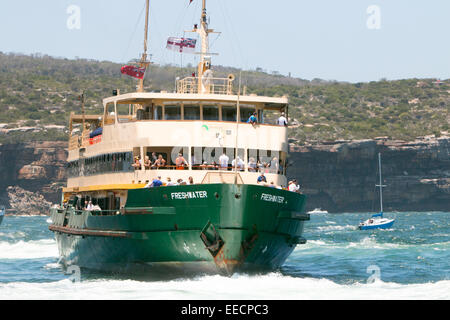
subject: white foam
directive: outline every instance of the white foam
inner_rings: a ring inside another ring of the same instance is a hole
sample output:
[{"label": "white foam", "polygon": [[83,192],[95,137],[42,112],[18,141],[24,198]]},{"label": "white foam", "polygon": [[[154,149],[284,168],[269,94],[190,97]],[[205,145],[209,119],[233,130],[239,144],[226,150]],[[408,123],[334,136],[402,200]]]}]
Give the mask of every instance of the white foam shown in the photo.
[{"label": "white foam", "polygon": [[309,240],[303,245],[297,245],[294,251],[300,251],[310,249],[377,249],[381,250],[392,249],[403,249],[420,248],[433,249],[437,248],[442,249],[447,249],[450,245],[449,241],[445,242],[425,244],[411,244],[399,243],[381,242],[377,242],[376,238],[372,237],[363,237],[360,241],[356,242],[337,242],[318,240]]},{"label": "white foam", "polygon": [[343,225],[345,226],[337,225],[334,225],[330,226],[321,226],[317,227],[317,230],[322,231],[335,231],[352,230],[356,230],[357,228],[357,226],[349,225]]},{"label": "white foam", "polygon": [[450,299],[450,279],[431,283],[405,285],[380,281],[369,284],[359,283],[348,285],[341,285],[326,279],[298,278],[273,273],[268,275],[258,276],[236,275],[230,278],[219,276],[206,276],[196,278],[170,281],[144,282],[129,280],[106,280],[84,281],[72,283],[69,279],[50,283],[27,283],[21,282],[4,284],[0,284],[0,299],[132,299],[210,299],[214,300],[245,299],[251,300],[266,299],[282,300],[323,299]]},{"label": "white foam", "polygon": [[19,241],[14,243],[4,242],[0,242],[0,259],[32,259],[50,257],[58,257],[58,250],[56,242],[54,239],[41,239],[43,240],[25,241]]}]

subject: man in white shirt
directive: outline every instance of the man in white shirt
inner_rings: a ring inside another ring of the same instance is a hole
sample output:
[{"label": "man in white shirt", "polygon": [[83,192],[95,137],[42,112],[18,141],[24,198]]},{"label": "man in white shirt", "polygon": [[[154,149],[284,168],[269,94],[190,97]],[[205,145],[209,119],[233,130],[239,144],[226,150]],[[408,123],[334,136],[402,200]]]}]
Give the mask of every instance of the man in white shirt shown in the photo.
[{"label": "man in white shirt", "polygon": [[87,206],[86,209],[86,210],[91,211],[92,211],[94,207],[92,203],[92,201],[89,201]]},{"label": "man in white shirt", "polygon": [[277,125],[283,126],[287,126],[288,124],[287,125],[287,120],[285,116],[284,112],[282,112],[280,117],[279,117],[277,121]]},{"label": "man in white shirt", "polygon": [[243,170],[244,168],[244,164],[242,160],[241,160],[239,156],[237,158],[232,161],[232,165],[233,171],[235,167],[238,170]]},{"label": "man in white shirt", "polygon": [[166,186],[174,186],[177,185],[173,182],[172,182],[170,177],[167,177],[167,181]]},{"label": "man in white shirt", "polygon": [[298,185],[296,180],[295,179],[291,181],[289,181],[288,190],[294,192],[299,192],[300,188],[300,186]]},{"label": "man in white shirt", "polygon": [[229,158],[224,152],[219,158],[220,169],[221,168],[223,170],[227,170],[228,166]]}]

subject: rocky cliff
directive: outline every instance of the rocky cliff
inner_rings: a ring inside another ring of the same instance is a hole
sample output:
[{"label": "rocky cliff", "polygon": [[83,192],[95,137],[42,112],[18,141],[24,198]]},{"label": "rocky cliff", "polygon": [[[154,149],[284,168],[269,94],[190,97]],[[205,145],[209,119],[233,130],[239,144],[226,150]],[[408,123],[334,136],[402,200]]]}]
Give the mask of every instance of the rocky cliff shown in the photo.
[{"label": "rocky cliff", "polygon": [[[450,211],[450,138],[446,137],[441,138],[425,137],[414,142],[390,141],[382,138],[373,140],[349,141],[339,141],[314,145],[300,146],[291,146],[289,161],[289,178],[297,178],[301,185],[303,192],[308,196],[307,210],[319,207],[330,212],[366,212],[378,209],[378,193],[374,186],[377,182],[377,155],[379,151],[382,155],[383,176],[386,187],[383,192],[385,211],[394,210],[398,211],[411,210],[418,211],[435,210]],[[65,185],[65,160],[67,156],[66,142],[36,142],[24,144],[10,144],[0,145],[0,204],[6,204],[10,213],[31,214],[47,213],[50,203],[59,203],[61,196],[61,187]]]},{"label": "rocky cliff", "polygon": [[440,211],[450,211],[450,141],[449,137],[437,138],[430,136],[412,142],[392,141],[382,138],[373,140],[349,141],[339,141],[327,144],[303,146],[291,146],[289,174],[290,179],[296,177],[303,188],[303,192],[308,195],[307,210],[319,207],[330,212],[365,212],[379,209],[378,190],[374,187],[378,182],[378,167],[377,154],[381,152],[383,184],[387,186],[383,189],[384,211],[425,211],[429,210]]},{"label": "rocky cliff", "polygon": [[59,203],[61,198],[61,188],[65,183],[65,174],[64,170],[67,154],[66,150],[67,142],[35,142],[23,144],[10,144],[0,145],[0,204],[5,204],[9,213],[32,214],[43,214],[48,213],[49,202],[54,203]]}]

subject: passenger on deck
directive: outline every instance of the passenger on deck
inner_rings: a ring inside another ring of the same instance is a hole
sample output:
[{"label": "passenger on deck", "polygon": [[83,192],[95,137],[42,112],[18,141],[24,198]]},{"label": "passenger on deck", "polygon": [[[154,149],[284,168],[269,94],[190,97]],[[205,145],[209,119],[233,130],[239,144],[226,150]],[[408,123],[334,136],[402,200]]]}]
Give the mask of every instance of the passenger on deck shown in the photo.
[{"label": "passenger on deck", "polygon": [[282,112],[280,117],[277,119],[277,123],[275,124],[282,126],[288,126],[287,120],[285,116],[284,112]]},{"label": "passenger on deck", "polygon": [[206,161],[204,161],[199,167],[203,170],[207,170],[208,169],[208,165]]},{"label": "passenger on deck", "polygon": [[275,173],[275,174],[279,172],[279,162],[277,158],[275,157],[271,160],[270,165],[270,170],[269,168],[270,173]]},{"label": "passenger on deck", "polygon": [[288,186],[288,190],[293,192],[297,192],[299,193],[300,188],[298,184],[297,185],[297,180],[295,179],[291,181],[289,181]]},{"label": "passenger on deck", "polygon": [[144,159],[144,164],[143,162],[145,170],[149,170],[151,167],[151,162],[148,156],[145,156]]},{"label": "passenger on deck", "polygon": [[161,178],[159,175],[158,177],[153,180],[153,181],[148,183],[144,188],[148,188],[159,187],[163,185],[162,180],[161,182]]},{"label": "passenger on deck", "polygon": [[164,167],[166,165],[166,161],[162,156],[160,153],[158,156],[158,158],[152,166],[152,168],[157,168]]},{"label": "passenger on deck", "polygon": [[177,185],[173,182],[172,182],[170,177],[167,177],[167,181],[166,186],[174,186]]},{"label": "passenger on deck", "polygon": [[257,113],[255,111],[249,118],[247,121],[247,123],[249,123],[253,125],[255,125],[257,122],[257,116],[256,118]]},{"label": "passenger on deck", "polygon": [[264,174],[264,172],[262,172],[258,178],[257,181],[258,183],[267,182],[267,180]]},{"label": "passenger on deck", "polygon": [[134,163],[132,165],[135,170],[140,170],[141,168],[141,164],[140,160],[138,156],[135,156],[134,161]]},{"label": "passenger on deck", "polygon": [[262,161],[258,160],[257,159],[256,167],[259,172],[264,172],[264,164],[260,162]]},{"label": "passenger on deck", "polygon": [[178,157],[177,157],[175,162],[177,171],[178,170],[184,170],[184,167],[189,165],[188,164],[188,163],[182,155],[181,153],[178,153]]},{"label": "passenger on deck", "polygon": [[241,171],[244,170],[244,162],[240,159],[239,155],[237,158],[232,161],[232,165],[233,171],[235,167],[236,169]]},{"label": "passenger on deck", "polygon": [[93,211],[94,205],[93,207],[92,201],[89,201],[87,205],[85,210],[91,211],[92,209]]},{"label": "passenger on deck", "polygon": [[257,165],[254,158],[252,156],[250,159],[249,157],[248,167],[248,171],[251,172],[256,172],[257,170]]},{"label": "passenger on deck", "polygon": [[227,170],[228,168],[229,157],[224,153],[219,157],[219,159],[220,169],[223,170]]},{"label": "passenger on deck", "polygon": [[152,158],[151,161],[153,165],[157,160],[158,158],[155,152],[152,152]]},{"label": "passenger on deck", "polygon": [[193,177],[191,175],[188,179],[188,183],[189,185],[193,185],[194,183]]},{"label": "passenger on deck", "polygon": [[186,185],[187,183],[180,178],[180,179],[177,180],[177,185]]}]

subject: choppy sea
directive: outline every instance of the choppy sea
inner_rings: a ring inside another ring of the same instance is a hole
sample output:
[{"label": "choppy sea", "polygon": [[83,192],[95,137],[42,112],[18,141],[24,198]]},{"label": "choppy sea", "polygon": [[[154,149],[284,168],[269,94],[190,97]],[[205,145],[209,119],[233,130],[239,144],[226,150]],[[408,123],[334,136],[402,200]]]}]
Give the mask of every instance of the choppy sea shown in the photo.
[{"label": "choppy sea", "polygon": [[195,299],[247,300],[272,299],[276,300],[309,299],[450,299],[450,212],[386,212],[385,217],[396,217],[396,222],[390,230],[359,231],[356,226],[359,222],[368,218],[369,213],[314,214],[305,229],[306,244],[297,247],[279,271],[257,275],[237,274],[230,278],[221,276],[201,276],[168,280],[144,281],[104,275],[81,274],[76,278],[61,267],[58,261],[57,245],[52,233],[47,229],[51,219],[46,216],[6,216],[0,226],[0,299]]}]

